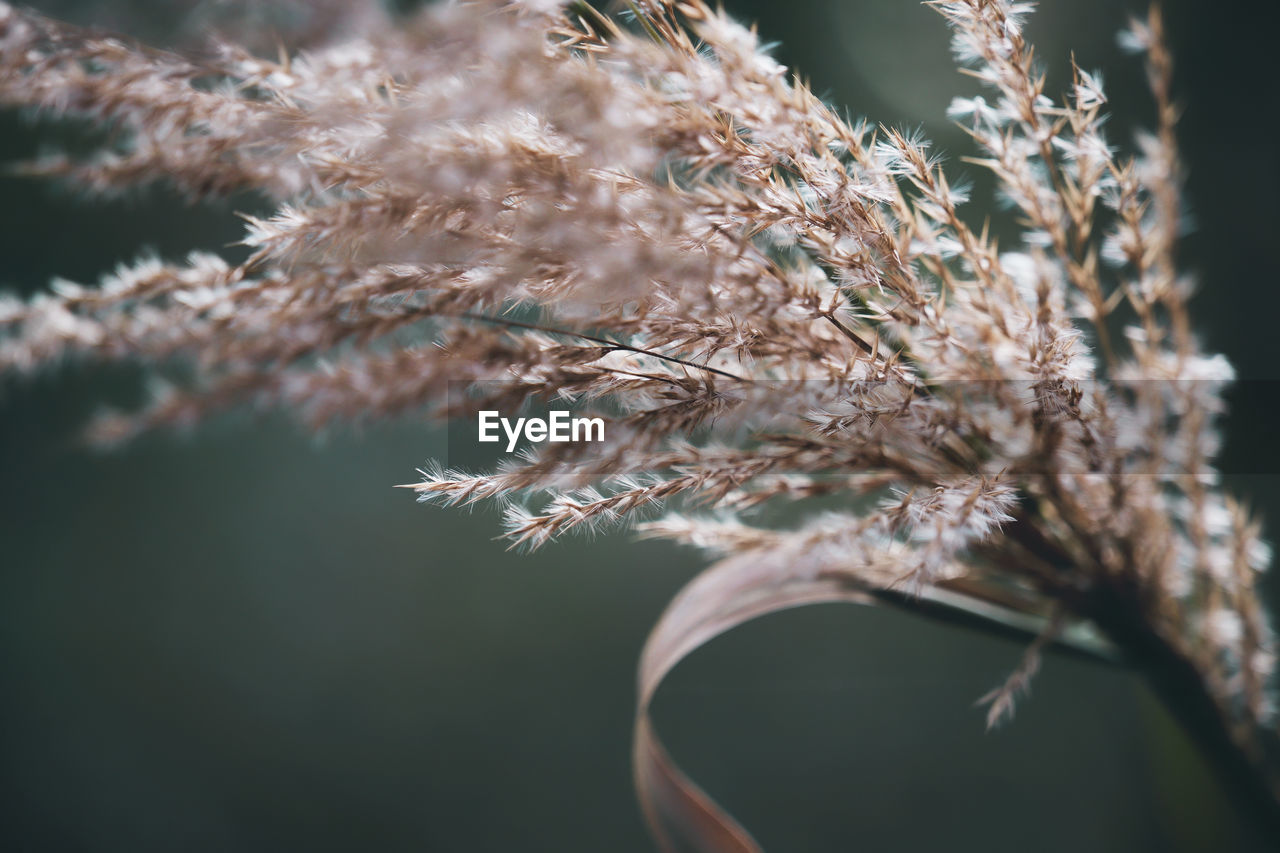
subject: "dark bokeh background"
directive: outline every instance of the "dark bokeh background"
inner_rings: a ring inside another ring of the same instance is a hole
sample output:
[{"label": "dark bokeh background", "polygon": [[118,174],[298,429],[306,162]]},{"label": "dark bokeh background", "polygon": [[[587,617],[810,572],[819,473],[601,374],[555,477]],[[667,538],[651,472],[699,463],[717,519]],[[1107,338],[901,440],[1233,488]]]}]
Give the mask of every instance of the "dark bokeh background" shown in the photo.
[{"label": "dark bokeh background", "polygon": [[[441,452],[442,431],[413,421],[313,439],[281,417],[223,419],[188,436],[150,436],[109,455],[79,449],[75,429],[101,405],[138,400],[145,377],[132,370],[70,371],[0,386],[0,849],[31,851],[529,850],[636,851],[651,849],[631,797],[628,762],[634,665],[645,635],[668,599],[700,566],[696,555],[619,536],[560,544],[528,557],[505,552],[494,516],[421,507],[390,485],[415,480],[414,466]],[[1020,647],[867,608],[821,606],[762,619],[698,651],[662,689],[655,715],[673,753],[773,851],[1221,851],[1262,849],[1165,714],[1130,675],[1053,657],[1011,726],[988,735],[973,701],[1008,673]],[[1182,133],[1199,231],[1187,243],[1187,263],[1202,274],[1194,315],[1210,348],[1226,352],[1246,378],[1276,380],[1277,88],[1273,3],[1167,2],[1186,114]],[[972,85],[951,68],[942,21],[912,0],[730,2],[831,100],[891,125],[919,127],[957,158],[969,149],[941,115],[948,101]],[[0,181],[0,284],[30,293],[56,274],[83,282],[148,247],[169,258],[238,239],[237,204],[190,211],[159,190],[128,201],[84,203],[65,190],[6,178]],[[1113,35],[1135,4],[1103,0],[1044,0],[1030,31],[1061,87],[1071,48],[1085,68],[1102,68],[1113,98],[1115,142],[1150,118],[1139,68],[1115,48]],[[1236,488],[1279,527],[1280,495],[1275,472],[1274,399],[1262,382],[1235,398],[1225,455]],[[0,114],[0,160],[28,157],[54,135]],[[166,4],[120,3],[135,31],[163,36]],[[107,21],[109,3],[36,3],[83,21]]]}]

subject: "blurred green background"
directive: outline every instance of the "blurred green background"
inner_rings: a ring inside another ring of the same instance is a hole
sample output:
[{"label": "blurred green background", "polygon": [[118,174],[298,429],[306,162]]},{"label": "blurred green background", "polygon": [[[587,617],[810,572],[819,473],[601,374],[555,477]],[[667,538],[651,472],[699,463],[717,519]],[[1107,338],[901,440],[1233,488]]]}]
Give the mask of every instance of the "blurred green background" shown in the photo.
[{"label": "blurred green background", "polygon": [[[633,671],[644,637],[673,593],[700,568],[698,555],[620,535],[555,545],[531,556],[506,552],[494,515],[421,507],[391,485],[416,480],[414,467],[442,452],[442,430],[412,421],[313,438],[281,416],[223,418],[188,435],[152,435],[109,455],[81,450],[75,430],[102,405],[136,402],[146,379],[135,369],[70,370],[0,386],[0,850],[35,851],[474,851],[641,851],[651,849],[629,787]],[[767,617],[707,646],[676,671],[657,699],[656,720],[675,757],[772,851],[1220,851],[1268,849],[1242,822],[1175,727],[1132,676],[1052,656],[1011,726],[988,735],[973,703],[1015,665],[1020,647],[888,612],[831,605]],[[1277,176],[1276,7],[1268,2],[1166,2],[1177,57],[1192,205],[1200,224],[1185,253],[1203,281],[1194,311],[1209,348],[1226,352],[1245,378],[1275,380]],[[942,20],[912,0],[729,2],[831,101],[890,125],[921,128],[956,160],[970,149],[941,111],[972,84],[952,69]],[[33,293],[56,274],[83,282],[149,248],[174,259],[194,248],[216,249],[238,238],[237,203],[189,210],[160,189],[123,201],[85,203],[65,188],[0,179],[0,286]],[[1138,66],[1115,49],[1114,34],[1140,4],[1100,0],[1044,0],[1030,28],[1059,91],[1071,49],[1085,68],[1102,68],[1113,100],[1115,143],[1151,117]],[[1280,528],[1272,394],[1235,397],[1224,459],[1235,487]],[[164,39],[177,17],[167,4],[62,2],[33,4],[57,14]],[[0,161],[29,157],[55,135],[0,113]]]}]

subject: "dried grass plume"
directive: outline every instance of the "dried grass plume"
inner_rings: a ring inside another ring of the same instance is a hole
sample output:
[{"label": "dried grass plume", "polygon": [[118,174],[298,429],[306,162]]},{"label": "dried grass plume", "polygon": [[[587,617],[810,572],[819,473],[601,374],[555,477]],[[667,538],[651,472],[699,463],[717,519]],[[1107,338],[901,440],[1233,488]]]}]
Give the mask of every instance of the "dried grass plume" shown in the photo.
[{"label": "dried grass plume", "polygon": [[[110,137],[92,157],[47,156],[24,169],[103,194],[159,180],[197,200],[252,190],[275,210],[247,220],[244,263],[201,252],[177,263],[148,257],[87,286],[61,281],[31,300],[0,296],[0,372],[28,373],[70,360],[130,360],[186,367],[191,381],[171,387],[145,409],[96,423],[97,438],[117,442],[143,429],[191,424],[229,406],[282,407],[314,426],[425,411],[449,417],[543,400],[584,402],[610,412],[612,443],[590,458],[575,444],[548,444],[490,472],[431,468],[413,488],[428,503],[503,502],[510,539],[528,546],[643,516],[642,532],[705,548],[716,561],[676,599],[652,634],[641,664],[635,764],[642,801],[659,842],[752,851],[756,843],[675,768],[650,730],[645,710],[664,673],[709,638],[761,613],[821,600],[871,601],[989,622],[1029,633],[1024,663],[987,697],[992,725],[1009,715],[1048,644],[1066,644],[1140,668],[1242,796],[1278,826],[1273,637],[1255,588],[1271,557],[1252,518],[1217,486],[1215,421],[1231,366],[1199,347],[1186,309],[1191,285],[1174,263],[1182,213],[1170,64],[1158,11],[1131,26],[1126,43],[1145,58],[1159,121],[1124,155],[1103,134],[1105,95],[1097,76],[1077,67],[1065,98],[1050,97],[1021,29],[1030,4],[1005,0],[931,2],[953,30],[956,57],[987,91],[951,107],[1017,214],[1018,242],[1000,247],[922,138],[842,118],[762,51],[754,32],[701,2],[638,2],[629,16],[605,16],[584,3],[475,1],[439,4],[403,22],[361,13],[360,24],[273,60],[231,41],[180,55],[60,24],[0,3],[0,103],[92,121]],[[783,528],[761,509],[821,497],[829,508]]]}]

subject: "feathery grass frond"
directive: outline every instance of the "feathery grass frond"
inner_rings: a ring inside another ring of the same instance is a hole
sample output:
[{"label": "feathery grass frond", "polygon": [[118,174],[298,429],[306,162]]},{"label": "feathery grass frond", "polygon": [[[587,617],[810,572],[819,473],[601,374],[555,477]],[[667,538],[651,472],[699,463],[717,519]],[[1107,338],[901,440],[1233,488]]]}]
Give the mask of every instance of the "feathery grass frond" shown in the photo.
[{"label": "feathery grass frond", "polygon": [[[103,439],[197,420],[228,406],[285,407],[314,425],[425,410],[444,417],[556,399],[597,405],[612,438],[601,450],[551,442],[488,473],[425,470],[418,497],[445,504],[504,501],[508,537],[529,547],[648,514],[643,531],[709,549],[718,561],[678,597],[653,633],[642,661],[636,773],[657,837],[749,851],[755,843],[677,771],[644,716],[662,675],[706,639],[764,612],[821,600],[876,601],[969,618],[1037,638],[1011,680],[988,696],[992,722],[1009,714],[1049,642],[1102,651],[1141,668],[1258,810],[1278,822],[1273,637],[1255,588],[1271,557],[1247,511],[1220,491],[1212,462],[1226,360],[1200,350],[1187,313],[1188,283],[1175,264],[1181,205],[1170,68],[1157,9],[1127,39],[1146,57],[1158,126],[1124,155],[1103,134],[1105,95],[1099,76],[1077,67],[1065,98],[1051,98],[1022,29],[1031,4],[1001,0],[934,0],[953,32],[956,58],[987,90],[951,106],[1022,223],[1018,245],[1001,249],[921,137],[846,121],[761,50],[755,33],[700,0],[635,2],[630,17],[611,18],[580,2],[478,0],[436,5],[395,27],[385,22],[272,61],[234,43],[190,57],[82,31],[0,4],[0,103],[91,121],[110,137],[94,156],[43,158],[28,168],[101,193],[159,180],[197,199],[252,190],[275,212],[246,218],[243,264],[200,253],[175,264],[147,258],[89,287],[63,282],[33,299],[0,298],[0,371],[26,374],[69,359],[182,362],[195,378],[143,410],[99,425]],[[846,510],[772,528],[750,509],[818,497],[847,499]],[[462,403],[447,394],[450,382],[468,388]]]}]

